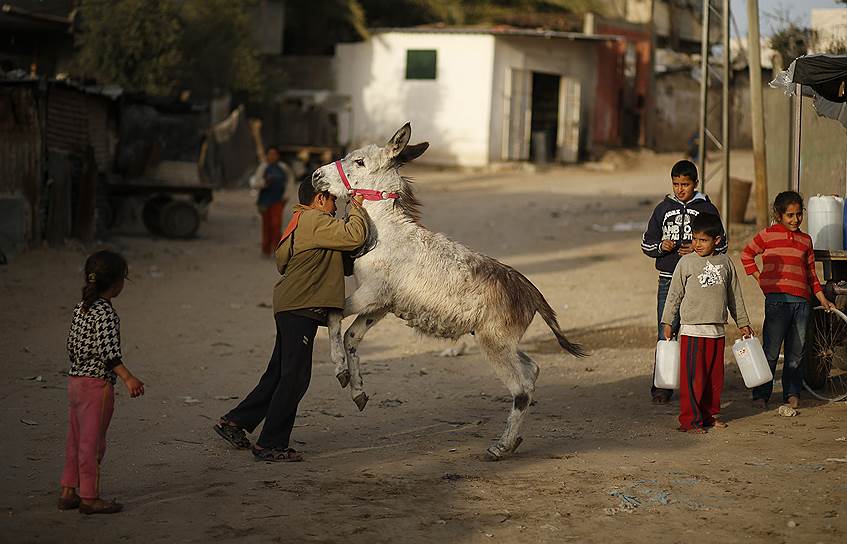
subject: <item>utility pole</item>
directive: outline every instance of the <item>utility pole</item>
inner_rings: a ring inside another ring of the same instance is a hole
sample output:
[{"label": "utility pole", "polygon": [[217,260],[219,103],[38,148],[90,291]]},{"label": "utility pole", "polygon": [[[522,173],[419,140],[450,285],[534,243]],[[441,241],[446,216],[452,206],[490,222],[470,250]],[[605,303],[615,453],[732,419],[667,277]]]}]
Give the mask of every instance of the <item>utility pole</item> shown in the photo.
[{"label": "utility pole", "polygon": [[756,199],[755,203],[757,228],[763,229],[768,226],[768,218],[769,198],[768,193],[763,94],[761,75],[761,61],[758,0],[747,0],[748,30],[748,45],[749,57],[748,61],[752,112],[752,141],[753,145]]},{"label": "utility pole", "polygon": [[731,201],[730,156],[731,143],[730,122],[730,112],[731,102],[730,87],[732,76],[730,41],[730,0],[723,0],[721,12],[722,44],[723,52],[722,87],[722,108],[721,135],[723,150],[721,157],[722,188],[721,197],[721,210],[728,233],[730,223],[732,219],[730,199]]},{"label": "utility pole", "polygon": [[650,25],[649,23],[650,34],[649,81],[647,95],[643,106],[642,113],[645,117],[642,121],[642,131],[640,144],[648,148],[654,148],[655,121],[656,117],[656,66],[657,32],[655,20],[656,8],[656,4],[658,0],[650,0]]},{"label": "utility pole", "polygon": [[[730,165],[730,95],[731,63],[729,42],[730,0],[703,0],[700,84],[699,139],[699,166],[701,182],[701,191],[705,192],[710,180],[720,175],[721,199],[720,211],[727,226],[731,220],[730,207],[729,175]],[[723,64],[719,70],[712,66],[710,59],[712,28],[720,29]],[[721,82],[721,98],[718,104],[712,104],[709,95],[709,88],[713,77]],[[709,165],[707,159],[710,152],[710,144],[720,155],[720,162]],[[720,109],[720,132],[714,129],[713,113]]]}]

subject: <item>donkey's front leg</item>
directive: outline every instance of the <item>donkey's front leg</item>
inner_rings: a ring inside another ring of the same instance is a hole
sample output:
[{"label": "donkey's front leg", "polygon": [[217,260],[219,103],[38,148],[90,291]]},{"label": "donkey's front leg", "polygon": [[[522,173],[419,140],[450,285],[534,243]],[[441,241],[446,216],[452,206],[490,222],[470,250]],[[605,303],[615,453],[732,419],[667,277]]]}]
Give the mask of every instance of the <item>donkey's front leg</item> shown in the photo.
[{"label": "donkey's front leg", "polygon": [[336,377],[342,388],[346,388],[350,380],[350,374],[346,360],[343,342],[342,327],[341,328],[343,313],[341,310],[333,310],[328,313],[327,323],[330,347],[330,358],[335,367]]},{"label": "donkey's front leg", "polygon": [[344,337],[344,347],[350,376],[351,396],[354,402],[360,411],[364,410],[369,398],[363,390],[363,380],[361,375],[357,350],[359,344],[367,331],[385,316],[386,312],[363,314],[358,315],[354,321],[347,330]]}]

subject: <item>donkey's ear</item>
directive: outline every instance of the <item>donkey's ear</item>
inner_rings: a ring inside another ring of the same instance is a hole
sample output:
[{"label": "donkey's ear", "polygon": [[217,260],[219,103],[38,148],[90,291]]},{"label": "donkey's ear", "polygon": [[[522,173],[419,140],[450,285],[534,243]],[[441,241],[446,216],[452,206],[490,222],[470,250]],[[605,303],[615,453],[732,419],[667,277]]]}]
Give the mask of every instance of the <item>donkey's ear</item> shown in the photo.
[{"label": "donkey's ear", "polygon": [[388,142],[385,147],[389,157],[395,157],[401,153],[406,147],[410,139],[411,133],[411,127],[409,122],[403,125]]},{"label": "donkey's ear", "polygon": [[398,165],[400,165],[408,163],[418,158],[429,148],[429,142],[423,142],[421,143],[407,146],[393,161]]}]

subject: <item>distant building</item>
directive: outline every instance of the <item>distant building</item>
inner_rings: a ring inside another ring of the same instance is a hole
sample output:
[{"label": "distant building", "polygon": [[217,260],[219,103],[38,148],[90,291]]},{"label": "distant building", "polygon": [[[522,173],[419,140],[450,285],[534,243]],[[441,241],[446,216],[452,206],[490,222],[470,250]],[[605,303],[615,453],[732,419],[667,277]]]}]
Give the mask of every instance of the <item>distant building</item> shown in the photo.
[{"label": "distant building", "polygon": [[834,49],[844,49],[847,44],[847,8],[835,8],[833,9],[815,9],[811,10],[811,28],[817,33],[817,40],[815,47],[815,52],[835,52]]},{"label": "distant building", "polygon": [[606,10],[613,18],[645,27],[653,23],[656,35],[658,48],[678,51],[699,52],[701,38],[702,0],[609,0],[604,2]]},{"label": "distant building", "polygon": [[619,79],[598,81],[599,50],[621,39],[616,36],[518,29],[509,27],[473,28],[420,27],[375,29],[367,41],[336,46],[336,91],[351,97],[352,119],[339,127],[350,127],[350,134],[342,134],[342,142],[350,138],[352,145],[384,141],[407,121],[412,121],[414,141],[430,140],[434,144],[422,159],[432,163],[466,166],[481,166],[500,161],[529,159],[539,153],[546,153],[548,160],[572,162],[591,153],[598,85],[619,87]]}]

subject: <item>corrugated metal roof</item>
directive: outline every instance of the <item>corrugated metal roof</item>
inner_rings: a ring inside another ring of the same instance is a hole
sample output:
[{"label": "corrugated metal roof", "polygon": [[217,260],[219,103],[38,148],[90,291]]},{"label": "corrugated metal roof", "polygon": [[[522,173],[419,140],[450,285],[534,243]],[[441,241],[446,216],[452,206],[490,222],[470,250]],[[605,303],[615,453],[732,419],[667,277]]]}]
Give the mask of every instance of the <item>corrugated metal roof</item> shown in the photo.
[{"label": "corrugated metal roof", "polygon": [[109,169],[111,163],[111,151],[109,142],[108,119],[108,111],[109,103],[101,97],[87,95],[77,89],[66,87],[54,86],[49,89],[47,103],[46,143],[48,147],[69,151],[83,151],[87,145],[92,145],[99,170]]}]

